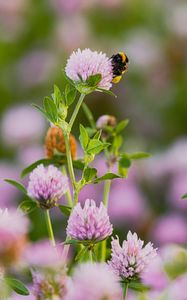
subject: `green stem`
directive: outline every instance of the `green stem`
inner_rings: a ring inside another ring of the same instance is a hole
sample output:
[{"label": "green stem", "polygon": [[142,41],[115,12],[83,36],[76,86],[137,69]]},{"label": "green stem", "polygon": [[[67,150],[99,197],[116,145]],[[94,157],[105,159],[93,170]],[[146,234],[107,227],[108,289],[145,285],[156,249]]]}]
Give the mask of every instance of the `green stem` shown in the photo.
[{"label": "green stem", "polygon": [[128,286],[129,284],[128,283],[124,283],[124,298],[122,299],[126,300],[127,295],[128,291]]},{"label": "green stem", "polygon": [[91,263],[93,263],[93,259],[92,250],[89,250],[89,259]]},{"label": "green stem", "polygon": [[[67,202],[67,203],[71,208],[73,205],[71,194],[69,187],[68,186],[67,192],[65,194]],[[66,177],[67,175],[66,167],[64,166],[62,166],[62,172]]]},{"label": "green stem", "polygon": [[109,196],[111,184],[111,180],[106,180],[105,183],[103,197],[103,203],[106,207],[108,210],[108,206]]},{"label": "green stem", "polygon": [[73,113],[70,120],[69,125],[70,131],[73,125],[77,115],[84,99],[85,95],[86,94],[81,94],[79,99],[77,103]]},{"label": "green stem", "polygon": [[95,121],[92,113],[88,107],[84,102],[82,105],[82,108],[89,122],[91,127],[94,129],[95,129],[96,125],[95,126]]},{"label": "green stem", "polygon": [[71,181],[73,188],[75,188],[76,184],[76,182],[74,172],[72,159],[70,146],[69,139],[69,134],[66,133],[68,132],[64,132],[64,137],[66,148],[66,153],[67,159],[68,169]]},{"label": "green stem", "polygon": [[56,244],[55,240],[52,226],[50,216],[49,210],[45,210],[45,216],[47,228],[50,241],[51,241],[52,246],[56,246]]}]

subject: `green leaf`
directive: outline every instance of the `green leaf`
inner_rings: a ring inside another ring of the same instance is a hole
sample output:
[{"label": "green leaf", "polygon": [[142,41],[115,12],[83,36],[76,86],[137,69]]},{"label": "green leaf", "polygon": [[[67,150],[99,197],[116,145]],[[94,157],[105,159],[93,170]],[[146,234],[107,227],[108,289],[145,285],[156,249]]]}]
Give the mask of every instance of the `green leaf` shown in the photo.
[{"label": "green leaf", "polygon": [[69,106],[73,103],[76,97],[77,91],[75,88],[70,86],[71,85],[66,85],[65,91],[65,95],[66,105]]},{"label": "green leaf", "polygon": [[104,143],[96,139],[92,139],[89,143],[87,149],[87,153],[89,154],[93,154],[95,155],[99,153],[104,149],[108,147],[111,144],[107,143]]},{"label": "green leaf", "polygon": [[107,90],[100,88],[97,87],[96,91],[99,91],[109,94],[110,96],[114,96],[116,99],[117,97],[114,93],[109,90]]},{"label": "green leaf", "polygon": [[62,213],[69,217],[69,216],[71,213],[72,208],[68,206],[64,205],[58,205],[58,207]]},{"label": "green leaf", "polygon": [[131,281],[129,284],[129,288],[139,292],[145,292],[150,290],[150,287],[141,283],[142,282]]},{"label": "green leaf", "polygon": [[5,278],[4,278],[6,285],[7,285],[18,294],[20,295],[24,295],[26,296],[30,294],[29,291],[22,282],[16,279],[8,277],[7,277]]},{"label": "green leaf", "polygon": [[82,108],[89,122],[92,129],[95,129],[96,125],[95,122],[94,117],[91,111],[85,102],[82,103]]},{"label": "green leaf", "polygon": [[95,74],[97,75],[93,75],[89,76],[89,77],[86,82],[87,82],[89,86],[94,87],[96,87],[98,85],[102,78],[101,74]]},{"label": "green leaf", "polygon": [[43,164],[45,166],[49,166],[47,165],[53,164],[58,166],[62,165],[66,163],[66,156],[64,155],[60,155],[58,156],[59,155],[55,156],[51,159],[41,159],[37,161],[36,161],[24,169],[23,170],[21,173],[21,177],[23,178],[28,174],[34,170],[38,165]]},{"label": "green leaf", "polygon": [[49,114],[41,107],[33,103],[32,106],[42,113],[50,122],[51,120]]},{"label": "green leaf", "polygon": [[127,126],[129,122],[129,120],[127,119],[125,120],[124,120],[118,123],[118,125],[116,127],[116,133],[118,134],[122,132]]},{"label": "green leaf", "polygon": [[62,244],[67,245],[74,245],[78,244],[78,241],[73,239],[68,239]]},{"label": "green leaf", "polygon": [[83,176],[86,182],[90,182],[96,175],[97,173],[97,169],[88,167],[84,170],[84,172]]},{"label": "green leaf", "polygon": [[50,117],[50,120],[55,123],[57,121],[58,117],[58,113],[57,108],[53,100],[48,97],[45,97],[43,103],[45,110]]},{"label": "green leaf", "polygon": [[180,198],[185,199],[187,198],[187,193],[185,194]]},{"label": "green leaf", "polygon": [[95,139],[99,140],[101,136],[102,130],[100,130],[96,132],[93,138],[94,139]]},{"label": "green leaf", "polygon": [[98,183],[102,181],[115,179],[118,178],[122,178],[118,175],[113,173],[107,173],[101,177],[97,178],[92,182],[94,183]]},{"label": "green leaf", "polygon": [[89,137],[87,132],[83,125],[80,124],[80,135],[79,139],[83,149],[85,150],[87,147],[89,141]]},{"label": "green leaf", "polygon": [[62,71],[64,79],[71,85],[74,86],[74,81],[69,78],[66,74],[64,70],[64,68]]},{"label": "green leaf", "polygon": [[[21,177],[23,178],[35,169],[38,165],[43,164],[45,166],[49,166],[47,165],[53,164],[58,167],[63,165],[67,163],[66,155],[56,155],[51,159],[41,159],[37,161],[36,161],[24,169],[23,170],[21,173]],[[82,170],[84,169],[84,162],[81,160],[74,160],[73,162],[73,166],[77,169]]]},{"label": "green leaf", "polygon": [[59,108],[60,103],[63,99],[61,92],[57,85],[54,85],[54,94],[52,96],[54,100],[56,107]]},{"label": "green leaf", "polygon": [[128,154],[128,157],[131,159],[135,160],[148,158],[152,155],[151,154],[143,152],[138,152],[136,153]]},{"label": "green leaf", "polygon": [[128,177],[129,169],[128,168],[124,168],[118,167],[118,171],[120,176],[124,178],[127,178]]},{"label": "green leaf", "polygon": [[27,194],[27,191],[25,187],[20,183],[14,180],[9,179],[5,179],[6,182],[12,185],[18,189],[25,194]]},{"label": "green leaf", "polygon": [[115,136],[112,146],[114,149],[118,149],[122,146],[123,140],[122,136],[120,135],[116,135],[118,136]]},{"label": "green leaf", "polygon": [[74,168],[78,169],[79,170],[83,170],[85,165],[83,161],[84,160],[79,159],[77,160],[73,160],[73,164]]},{"label": "green leaf", "polygon": [[18,209],[22,210],[25,214],[31,213],[33,211],[38,207],[38,203],[37,202],[30,199],[28,200],[22,201],[18,207]]},{"label": "green leaf", "polygon": [[129,168],[131,165],[131,160],[126,156],[122,156],[124,157],[120,158],[119,162],[119,166],[123,168]]},{"label": "green leaf", "polygon": [[84,247],[80,249],[75,258],[75,261],[78,261],[82,259],[87,251],[87,249],[88,248]]}]

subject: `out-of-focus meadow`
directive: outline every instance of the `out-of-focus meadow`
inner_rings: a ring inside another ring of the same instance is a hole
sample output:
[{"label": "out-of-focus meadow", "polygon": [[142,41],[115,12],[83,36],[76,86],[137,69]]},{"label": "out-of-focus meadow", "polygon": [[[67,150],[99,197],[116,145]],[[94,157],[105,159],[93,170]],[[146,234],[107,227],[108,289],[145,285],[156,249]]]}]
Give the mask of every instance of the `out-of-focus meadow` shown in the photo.
[{"label": "out-of-focus meadow", "polygon": [[[92,110],[96,119],[103,114],[113,114],[120,120],[128,117],[130,122],[125,132],[123,148],[129,151],[145,151],[151,153],[153,157],[134,164],[126,181],[118,180],[113,181],[110,198],[109,213],[118,233],[124,237],[128,229],[136,230],[143,239],[152,241],[159,247],[170,243],[187,244],[187,201],[179,199],[187,190],[187,2],[180,0],[141,0],[40,0],[0,0],[0,99],[1,117],[0,134],[1,138],[0,149],[0,207],[16,207],[23,197],[15,188],[2,181],[6,178],[19,179],[21,170],[34,161],[44,157],[44,138],[49,125],[44,119],[30,104],[35,103],[41,104],[43,97],[51,94],[54,82],[60,87],[64,86],[62,71],[70,54],[77,48],[90,48],[94,50],[106,52],[108,56],[123,50],[130,59],[129,70],[118,85],[112,86],[117,98],[101,93],[95,93],[87,97],[87,104]],[[35,213],[30,215],[33,221],[30,230],[30,238],[36,240],[46,237],[46,228],[41,226],[42,213]],[[88,197],[100,201],[103,185],[96,188],[91,186],[81,191],[81,201]],[[65,230],[61,216],[54,211],[55,232],[60,240],[64,239]],[[102,174],[105,166],[101,156],[95,163]],[[86,125],[86,120],[81,110],[79,120]],[[78,120],[73,128],[78,141]],[[27,178],[22,182],[27,185]]]}]

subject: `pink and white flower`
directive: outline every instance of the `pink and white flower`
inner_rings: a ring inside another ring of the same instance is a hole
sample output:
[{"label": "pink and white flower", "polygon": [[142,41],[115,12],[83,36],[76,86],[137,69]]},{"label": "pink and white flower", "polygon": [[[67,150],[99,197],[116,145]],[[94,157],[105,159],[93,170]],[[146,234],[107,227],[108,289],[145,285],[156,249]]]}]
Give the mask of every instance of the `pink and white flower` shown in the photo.
[{"label": "pink and white flower", "polygon": [[98,87],[108,90],[111,88],[112,84],[113,75],[112,68],[112,64],[110,59],[104,53],[95,51],[91,51],[89,48],[82,50],[82,51],[79,49],[71,54],[70,58],[68,59],[67,64],[65,70],[67,76],[71,79],[76,82],[80,82],[80,76],[84,82],[92,75],[101,74],[102,78],[99,84],[98,83]]},{"label": "pink and white flower", "polygon": [[123,241],[122,247],[120,246],[118,237],[112,241],[112,255],[111,259],[108,263],[111,268],[115,271],[115,273],[123,279],[130,279],[134,277],[139,277],[152,260],[156,255],[156,249],[154,249],[152,243],[148,243],[148,244],[144,246],[144,242],[138,238],[136,233],[133,234],[129,231],[127,235],[127,240]]},{"label": "pink and white flower", "polygon": [[102,202],[98,208],[94,200],[86,199],[83,209],[79,203],[75,206],[69,218],[68,222],[67,231],[67,235],[74,239],[81,241],[87,241],[98,242],[105,239],[111,235],[113,230],[113,226],[110,222],[109,217],[107,213],[106,207],[105,207]]}]

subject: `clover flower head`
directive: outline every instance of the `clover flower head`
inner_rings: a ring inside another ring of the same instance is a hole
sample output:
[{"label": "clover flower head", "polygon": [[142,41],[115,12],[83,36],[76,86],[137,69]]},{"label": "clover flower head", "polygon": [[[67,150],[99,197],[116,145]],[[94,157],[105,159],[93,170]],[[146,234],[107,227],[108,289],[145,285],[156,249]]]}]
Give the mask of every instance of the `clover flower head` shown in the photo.
[{"label": "clover flower head", "polygon": [[73,283],[71,289],[67,292],[66,300],[84,300],[86,294],[86,299],[93,300],[99,300],[103,299],[112,300],[123,300],[121,287],[119,282],[119,278],[108,268],[107,264],[103,263],[84,263],[86,264],[79,265],[76,269],[73,276]]},{"label": "clover flower head", "polygon": [[94,200],[86,199],[83,209],[79,203],[75,206],[69,218],[68,222],[67,231],[67,235],[76,240],[83,241],[87,241],[98,242],[105,239],[111,235],[113,230],[112,224],[111,224],[105,207],[102,202],[98,208]]},{"label": "clover flower head", "polygon": [[68,59],[67,64],[65,70],[67,76],[71,79],[76,82],[80,82],[80,76],[84,82],[92,75],[101,74],[101,80],[98,85],[98,87],[108,90],[110,89],[112,85],[113,73],[111,60],[104,53],[95,51],[91,51],[89,48],[82,50],[82,51],[79,49],[71,54],[70,58]]},{"label": "clover flower head", "polygon": [[112,241],[112,255],[111,259],[108,263],[111,268],[115,271],[115,273],[123,279],[130,279],[134,278],[139,277],[149,264],[156,255],[156,250],[150,242],[144,246],[144,242],[138,238],[136,233],[133,234],[129,231],[127,235],[127,240],[123,241],[122,247],[120,246],[118,237]]},{"label": "clover flower head", "polygon": [[57,202],[62,196],[62,195],[66,193],[68,186],[68,180],[57,168],[52,165],[45,167],[41,164],[41,165],[37,166],[30,175],[30,178],[27,191],[29,196],[38,200],[40,204],[41,207],[45,208],[49,208],[55,206]]}]

